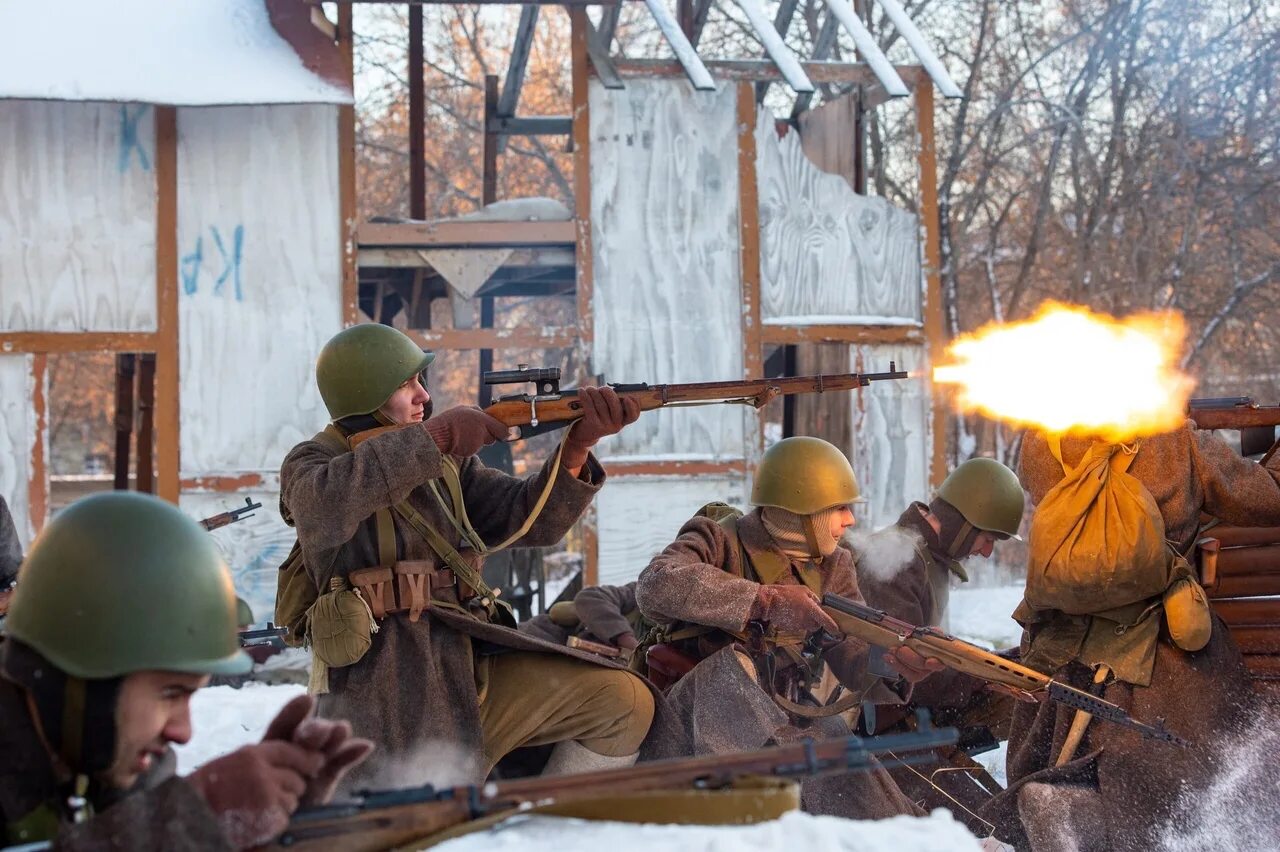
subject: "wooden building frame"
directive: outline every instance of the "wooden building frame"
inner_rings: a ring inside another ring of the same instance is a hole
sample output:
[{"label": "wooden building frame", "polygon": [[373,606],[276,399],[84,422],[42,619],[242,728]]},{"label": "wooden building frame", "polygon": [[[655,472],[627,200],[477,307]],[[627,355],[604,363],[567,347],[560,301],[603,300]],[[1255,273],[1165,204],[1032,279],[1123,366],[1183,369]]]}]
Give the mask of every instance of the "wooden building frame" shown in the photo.
[{"label": "wooden building frame", "polygon": [[[918,31],[909,40],[923,64],[893,66],[855,32],[855,42],[875,54],[869,62],[839,63],[825,61],[841,27],[850,28],[847,0],[833,0],[810,61],[801,62],[773,46],[766,60],[701,61],[695,48],[711,7],[709,0],[678,0],[678,27],[668,27],[660,0],[646,0],[679,60],[620,59],[609,56],[619,2],[563,2],[570,16],[572,98],[570,116],[522,119],[515,113],[540,3],[526,4],[522,10],[503,87],[494,76],[485,81],[483,201],[496,201],[496,165],[507,135],[571,134],[573,157],[573,219],[569,222],[524,222],[362,223],[354,230],[360,258],[388,257],[379,253],[448,247],[572,248],[577,328],[507,329],[484,327],[468,329],[405,329],[423,345],[437,349],[480,349],[482,371],[491,368],[494,350],[575,347],[585,366],[594,343],[590,109],[588,90],[593,77],[607,88],[622,88],[628,78],[688,78],[697,88],[705,85],[704,73],[714,75],[737,89],[741,270],[745,377],[763,378],[765,346],[812,343],[869,344],[925,344],[930,353],[940,352],[945,342],[940,286],[940,242],[934,138],[934,86],[948,97],[961,95],[927,47],[920,48]],[[754,133],[756,110],[770,84],[786,82],[798,92],[792,124],[808,106],[814,90],[810,81],[862,88],[864,109],[871,109],[891,96],[911,96],[919,142],[918,213],[922,221],[925,288],[922,325],[764,325],[761,316],[760,240],[755,172],[756,148]],[[410,5],[410,177],[412,218],[425,219],[422,132],[421,83],[423,70],[421,5]],[[685,460],[608,461],[609,473],[624,476],[748,474],[764,444],[761,433],[755,452],[729,463]],[[945,410],[933,406],[929,481],[936,486],[945,475]],[[585,525],[586,584],[597,582],[598,545],[591,516]],[[797,0],[782,0],[773,23],[774,35],[785,34],[797,7]],[[345,290],[348,323],[360,318],[355,291]],[[604,7],[599,28],[592,24],[585,9],[591,4]],[[339,30],[349,33],[351,6],[342,2]],[[354,130],[344,128],[344,138],[354,138]]]}]

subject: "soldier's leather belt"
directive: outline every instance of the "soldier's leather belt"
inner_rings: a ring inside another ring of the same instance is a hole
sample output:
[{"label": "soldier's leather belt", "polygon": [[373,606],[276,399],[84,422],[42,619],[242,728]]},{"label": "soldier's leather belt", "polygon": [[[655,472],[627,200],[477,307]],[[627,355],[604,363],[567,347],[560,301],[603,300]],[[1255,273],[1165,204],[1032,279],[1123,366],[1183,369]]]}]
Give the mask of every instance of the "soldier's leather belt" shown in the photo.
[{"label": "soldier's leather belt", "polygon": [[410,621],[415,623],[432,600],[456,606],[460,603],[458,583],[453,571],[446,568],[437,568],[434,563],[426,561],[399,561],[388,567],[382,566],[352,571],[349,575],[349,582],[360,591],[377,620],[382,621],[387,615],[408,612]]}]

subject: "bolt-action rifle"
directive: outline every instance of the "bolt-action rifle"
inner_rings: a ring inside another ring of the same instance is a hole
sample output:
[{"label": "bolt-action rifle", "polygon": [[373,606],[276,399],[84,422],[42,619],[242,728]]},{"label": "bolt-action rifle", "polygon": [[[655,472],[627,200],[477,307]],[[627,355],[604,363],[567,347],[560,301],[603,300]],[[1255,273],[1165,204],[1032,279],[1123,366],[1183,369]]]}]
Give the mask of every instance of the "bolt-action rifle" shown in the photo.
[{"label": "bolt-action rifle", "polygon": [[217,514],[204,519],[198,522],[208,531],[212,531],[252,516],[250,512],[262,508],[262,504],[253,502],[250,498],[245,497],[245,506],[230,511]]},{"label": "bolt-action rifle", "polygon": [[1241,455],[1249,456],[1274,450],[1276,442],[1276,427],[1280,425],[1280,406],[1258,406],[1251,397],[1227,397],[1223,398],[1201,398],[1191,399],[1188,404],[1188,415],[1200,429],[1232,429],[1241,431]]},{"label": "bolt-action rifle", "polygon": [[1144,737],[1184,746],[1188,742],[1164,727],[1162,719],[1151,725],[1134,719],[1122,708],[1090,693],[1059,682],[1041,673],[949,635],[934,627],[916,626],[895,618],[882,611],[828,592],[822,596],[823,609],[836,621],[844,635],[857,637],[875,646],[886,648],[905,646],[923,656],[936,658],[945,666],[991,683],[1000,684],[1023,694],[1026,698],[1040,700],[1044,697],[1091,714],[1095,717],[1135,730]]},{"label": "bolt-action rifle", "polygon": [[838,772],[871,770],[879,765],[892,766],[935,761],[932,749],[952,745],[958,740],[955,728],[932,728],[925,713],[916,731],[872,738],[848,737],[819,741],[809,740],[742,753],[651,761],[624,768],[550,777],[539,777],[438,789],[431,786],[361,793],[352,801],[302,810],[295,814],[287,830],[268,848],[335,852],[363,852],[396,848],[482,816],[547,804],[559,804],[655,790],[722,789],[744,775],[802,778]]},{"label": "bolt-action rifle", "polygon": [[[891,360],[888,372],[834,374],[735,381],[670,384],[610,384],[620,397],[635,399],[642,412],[667,407],[730,403],[749,404],[759,408],[778,396],[851,390],[866,386],[876,381],[901,380],[911,377],[907,371],[899,371]],[[528,437],[561,427],[583,415],[582,406],[575,389],[560,390],[560,370],[556,368],[531,368],[521,364],[517,370],[487,371],[482,378],[486,385],[533,383],[535,392],[508,395],[498,398],[484,410],[510,427],[520,427],[520,437]]]},{"label": "bolt-action rifle", "polygon": [[245,648],[253,646],[268,645],[282,651],[288,646],[284,639],[288,632],[288,626],[276,627],[272,622],[268,622],[266,628],[245,630],[239,631],[238,635],[241,648]]}]

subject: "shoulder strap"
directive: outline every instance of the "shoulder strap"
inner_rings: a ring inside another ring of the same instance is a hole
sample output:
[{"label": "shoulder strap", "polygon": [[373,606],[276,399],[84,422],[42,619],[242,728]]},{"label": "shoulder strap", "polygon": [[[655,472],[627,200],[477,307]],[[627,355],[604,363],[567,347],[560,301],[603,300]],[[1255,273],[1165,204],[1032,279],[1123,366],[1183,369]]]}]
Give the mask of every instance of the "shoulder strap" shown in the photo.
[{"label": "shoulder strap", "polygon": [[313,437],[314,441],[340,454],[350,451],[350,446],[346,437],[339,431],[335,425],[331,423]]},{"label": "shoulder strap", "polygon": [[[772,551],[749,548],[742,540],[737,530],[738,517],[727,517],[718,522],[731,541],[735,542],[738,547],[745,578],[766,585],[776,584],[790,572],[791,565],[789,561]],[[803,571],[800,578],[812,588],[808,571]],[[820,594],[820,588],[815,590]]]}]

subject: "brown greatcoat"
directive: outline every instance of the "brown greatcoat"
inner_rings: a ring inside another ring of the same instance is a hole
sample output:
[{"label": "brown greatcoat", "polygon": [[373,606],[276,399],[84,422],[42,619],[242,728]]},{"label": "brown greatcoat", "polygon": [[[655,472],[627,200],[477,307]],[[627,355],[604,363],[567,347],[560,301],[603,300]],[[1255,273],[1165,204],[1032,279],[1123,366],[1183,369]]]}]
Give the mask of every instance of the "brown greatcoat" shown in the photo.
[{"label": "brown greatcoat", "polygon": [[[712,652],[670,689],[668,698],[685,727],[685,742],[658,743],[645,757],[722,753],[759,748],[771,742],[790,742],[806,736],[820,738],[849,735],[849,726],[839,715],[808,724],[787,714],[744,668],[734,650],[747,650],[736,643]],[[658,624],[683,623],[708,626],[735,633],[745,632],[760,584],[747,578],[740,550],[719,523],[698,515],[684,524],[676,540],[651,561],[638,580],[636,596],[642,614]],[[854,818],[873,819],[920,812],[906,799],[883,768],[806,782],[802,796],[806,810]],[[864,692],[872,680],[868,673],[868,645],[852,637],[826,651],[823,658],[832,673],[850,691]],[[841,547],[817,564],[823,590],[862,602],[851,551]],[[737,533],[743,545],[754,552],[772,551],[778,559],[786,559],[765,530],[757,509],[737,521]],[[893,692],[878,683],[867,693],[874,700],[894,700]],[[778,582],[783,585],[800,585],[794,568]]]},{"label": "brown greatcoat", "polygon": [[570,636],[608,645],[622,633],[636,633],[636,623],[640,620],[636,602],[635,582],[621,586],[601,585],[584,587],[574,598],[573,607],[579,623],[576,627],[566,627],[556,623],[546,613],[521,622],[518,627],[520,631],[557,644],[564,644]]},{"label": "brown greatcoat", "polygon": [[[484,654],[510,649],[562,654],[600,665],[601,659],[433,606],[414,624],[403,613],[383,619],[367,654],[353,665],[329,670],[329,693],[318,697],[323,716],[350,720],[356,734],[373,740],[378,746],[371,758],[347,776],[345,783],[396,786],[425,782],[442,769],[459,773],[449,781],[477,781],[484,775],[478,692],[485,684]],[[406,500],[426,521],[458,547],[458,536],[426,484],[443,475],[442,457],[426,428],[409,427],[376,435],[345,453],[314,440],[303,441],[288,454],[281,469],[282,509],[296,526],[305,564],[318,590],[328,590],[330,578],[379,564],[374,511]],[[463,497],[473,528],[487,544],[499,543],[518,530],[532,510],[556,462],[550,459],[537,474],[522,480],[487,467],[474,457],[458,459]],[[560,469],[545,508],[520,542],[522,546],[548,546],[559,541],[583,512],[604,480],[604,471],[592,456],[577,479]],[[442,563],[423,537],[394,512],[398,559]]]},{"label": "brown greatcoat", "polygon": [[[84,823],[74,824],[62,805],[68,792],[59,785],[51,759],[41,743],[31,718],[22,688],[0,678],[0,821],[6,829],[44,805],[58,806],[59,828],[52,849],[72,852],[113,849],[226,850],[232,849],[214,814],[202,798],[185,780],[173,776],[175,761],[171,752],[140,779],[135,788],[127,793],[91,797],[95,815]],[[0,837],[1,845],[31,841],[13,835]]]},{"label": "brown greatcoat", "polygon": [[[961,564],[946,553],[936,533],[925,517],[929,507],[918,502],[912,503],[894,525],[873,534],[863,547],[856,547],[859,585],[868,605],[916,626],[937,626],[945,619],[951,575],[968,580]],[[910,730],[913,712],[917,708],[928,709],[935,725],[964,727],[986,725],[997,738],[1007,736],[1011,701],[991,694],[983,681],[951,669],[936,672],[913,687],[910,703],[877,707],[872,732],[878,734]],[[986,826],[972,815],[999,789],[993,778],[957,748],[941,751],[942,764],[895,768],[888,770],[905,794],[926,810],[945,807],[977,833],[986,833]],[[890,536],[901,537],[903,545],[910,541],[912,558],[902,567],[868,565],[866,554],[898,549],[877,547],[876,539]],[[942,766],[962,766],[966,771],[936,771]]]},{"label": "brown greatcoat", "polygon": [[[1045,825],[1062,825],[1076,834],[1082,849],[1146,850],[1164,830],[1196,815],[1186,807],[1223,767],[1224,746],[1255,715],[1256,701],[1249,675],[1223,623],[1215,615],[1211,642],[1199,652],[1184,653],[1164,638],[1157,644],[1152,680],[1147,688],[1116,681],[1106,686],[1102,696],[1147,723],[1164,717],[1169,729],[1192,741],[1188,749],[1142,739],[1129,729],[1095,720],[1089,725],[1076,759],[1060,768],[1052,768],[1075,712],[1056,703],[1020,704],[1014,712],[1007,765],[1010,790],[992,801],[983,814],[997,823],[997,835],[1026,849],[1034,845]],[[1184,552],[1193,544],[1202,510],[1234,526],[1280,525],[1280,457],[1266,467],[1242,458],[1213,435],[1195,430],[1189,421],[1183,429],[1144,439],[1129,471],[1152,493],[1163,516],[1168,539]],[[1064,475],[1042,435],[1028,434],[1022,448],[1020,479],[1036,504]],[[1019,819],[1019,792],[1032,782],[1050,784],[1070,798],[1081,817],[1064,820],[1061,801],[1043,798],[1038,787],[1023,797],[1024,820]],[[1074,687],[1089,689],[1093,671],[1074,661],[1049,674]],[[1089,446],[1085,439],[1062,440],[1063,461],[1078,464]]]}]

